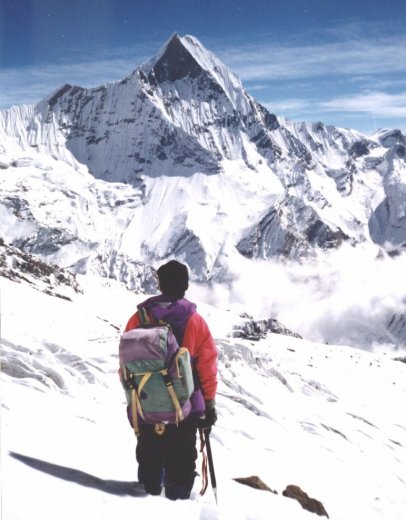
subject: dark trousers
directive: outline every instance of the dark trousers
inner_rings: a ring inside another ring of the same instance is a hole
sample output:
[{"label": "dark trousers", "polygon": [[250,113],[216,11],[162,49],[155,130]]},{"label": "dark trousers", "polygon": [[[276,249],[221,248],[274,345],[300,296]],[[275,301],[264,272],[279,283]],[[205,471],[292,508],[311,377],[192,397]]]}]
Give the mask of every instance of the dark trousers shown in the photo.
[{"label": "dark trousers", "polygon": [[165,432],[161,435],[157,434],[153,425],[140,425],[140,431],[137,444],[136,455],[139,466],[138,475],[139,481],[143,483],[145,490],[148,494],[157,495],[161,494],[162,485],[165,485],[165,496],[170,499],[188,499],[194,483],[197,454],[196,443],[197,427],[191,422],[186,421],[177,425],[166,425]]}]

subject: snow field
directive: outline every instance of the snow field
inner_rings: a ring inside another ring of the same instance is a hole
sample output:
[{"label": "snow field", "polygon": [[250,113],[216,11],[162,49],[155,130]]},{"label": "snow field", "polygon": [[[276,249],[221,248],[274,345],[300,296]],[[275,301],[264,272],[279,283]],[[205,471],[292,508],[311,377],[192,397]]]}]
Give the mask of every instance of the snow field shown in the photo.
[{"label": "snow field", "polygon": [[[191,501],[172,503],[161,497],[145,497],[136,482],[135,438],[125,416],[125,400],[117,375],[117,348],[119,333],[143,296],[132,294],[113,282],[85,276],[82,280],[83,294],[77,294],[72,302],[49,296],[24,285],[5,280],[2,284],[2,510],[4,520],[35,519],[114,518],[118,515],[163,514],[179,518],[264,519],[272,515],[289,520],[313,518],[312,514],[281,494],[288,484],[297,484],[311,496],[322,501],[331,518],[338,520],[402,519],[405,508],[404,483],[406,415],[401,405],[406,396],[405,364],[392,360],[389,353],[367,352],[343,346],[321,345],[290,337],[271,334],[259,342],[217,336],[219,355],[218,421],[211,435],[218,487],[219,505],[215,504],[211,488],[200,498],[201,479],[197,478]],[[279,495],[252,489],[237,483],[233,478],[257,475]],[[203,302],[199,308],[216,331],[215,320],[227,316],[232,323],[231,310],[219,311]]]}]

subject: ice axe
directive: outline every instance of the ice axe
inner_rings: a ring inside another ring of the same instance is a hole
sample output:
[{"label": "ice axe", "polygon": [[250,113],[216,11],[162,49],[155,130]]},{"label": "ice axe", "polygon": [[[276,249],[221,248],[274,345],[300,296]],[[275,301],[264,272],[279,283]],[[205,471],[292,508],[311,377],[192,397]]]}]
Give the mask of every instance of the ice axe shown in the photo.
[{"label": "ice axe", "polygon": [[207,460],[209,469],[210,479],[211,484],[215,498],[216,504],[218,503],[217,496],[217,487],[212,454],[210,440],[210,429],[201,429],[200,432],[201,437],[204,436],[204,441],[206,446],[207,456]]}]

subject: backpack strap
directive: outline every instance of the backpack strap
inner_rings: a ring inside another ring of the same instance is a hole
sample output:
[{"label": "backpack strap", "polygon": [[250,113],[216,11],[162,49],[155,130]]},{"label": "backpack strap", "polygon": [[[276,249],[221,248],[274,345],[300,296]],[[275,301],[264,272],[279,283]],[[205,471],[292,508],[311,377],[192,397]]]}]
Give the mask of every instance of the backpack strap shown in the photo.
[{"label": "backpack strap", "polygon": [[141,395],[141,391],[144,386],[152,374],[153,373],[149,372],[145,373],[138,386],[138,388],[133,385],[131,387],[131,405],[133,426],[134,432],[137,437],[139,434],[138,417],[138,413],[142,419],[146,419],[145,418],[140,401],[139,395]]},{"label": "backpack strap", "polygon": [[140,306],[139,308],[138,306],[138,311],[141,324],[142,325],[150,325],[153,323],[150,315],[148,312],[145,307]]},{"label": "backpack strap", "polygon": [[[138,413],[142,419],[145,419],[139,397],[143,388],[153,373],[151,372],[145,372],[137,388],[133,387],[131,391],[131,404],[133,427],[135,435],[139,436]],[[176,413],[176,424],[185,419],[177,396],[173,386],[172,380],[168,372],[168,369],[164,369],[159,372],[162,376],[169,395],[171,397]],[[165,430],[156,432],[160,434]]]},{"label": "backpack strap", "polygon": [[139,306],[138,308],[138,312],[141,326],[155,326],[166,325],[172,328],[170,324],[167,322],[163,320],[156,319],[145,307]]},{"label": "backpack strap", "polygon": [[142,410],[140,405],[138,396],[137,392],[135,388],[133,388],[131,392],[131,401],[132,419],[134,432],[137,437],[138,437],[139,433],[138,420],[138,413],[139,411],[141,415],[142,414]]},{"label": "backpack strap", "polygon": [[161,371],[162,375],[169,394],[171,398],[176,411],[176,425],[184,419],[184,417],[180,404],[173,387],[172,380],[168,372],[168,368]]},{"label": "backpack strap", "polygon": [[175,357],[174,361],[176,366],[177,376],[180,377],[181,377],[179,369],[179,358],[186,353],[189,353],[189,350],[185,347],[180,347]]}]

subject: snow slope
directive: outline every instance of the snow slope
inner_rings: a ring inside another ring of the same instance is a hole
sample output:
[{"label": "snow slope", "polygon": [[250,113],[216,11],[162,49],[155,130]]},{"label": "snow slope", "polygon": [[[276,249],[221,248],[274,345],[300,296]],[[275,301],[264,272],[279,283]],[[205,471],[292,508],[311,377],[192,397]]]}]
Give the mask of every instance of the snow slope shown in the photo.
[{"label": "snow slope", "polygon": [[[219,349],[218,421],[211,435],[218,487],[218,506],[210,488],[203,497],[199,496],[201,481],[197,478],[191,501],[171,502],[162,497],[145,497],[136,481],[137,469],[134,457],[135,438],[125,416],[125,400],[117,375],[117,345],[120,331],[143,295],[131,293],[119,283],[89,276],[78,276],[81,293],[67,287],[63,298],[43,293],[39,284],[2,279],[1,294],[1,408],[2,516],[3,520],[62,520],[86,518],[111,519],[120,516],[142,515],[154,518],[164,514],[170,518],[199,519],[263,519],[273,517],[290,520],[315,518],[295,501],[281,495],[288,484],[295,484],[323,503],[332,520],[403,520],[405,511],[406,413],[403,404],[406,397],[406,364],[393,360],[395,352],[367,352],[348,347],[313,343],[295,338],[271,334],[257,342],[233,338],[228,334],[238,318],[239,309],[215,307],[201,300],[198,307],[213,329]],[[243,486],[232,479],[257,475],[278,495]],[[192,285],[189,298],[201,297],[201,289]]]}]

